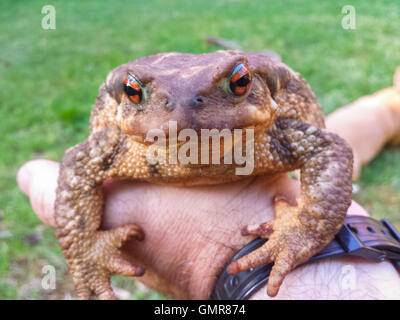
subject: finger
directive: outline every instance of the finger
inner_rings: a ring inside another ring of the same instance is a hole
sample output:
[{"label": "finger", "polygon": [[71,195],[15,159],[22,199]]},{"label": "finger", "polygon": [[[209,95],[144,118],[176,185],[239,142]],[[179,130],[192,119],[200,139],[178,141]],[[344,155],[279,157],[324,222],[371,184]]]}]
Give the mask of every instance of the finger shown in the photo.
[{"label": "finger", "polygon": [[83,285],[77,285],[76,288],[77,295],[77,299],[82,300],[89,300],[91,297],[91,291],[87,286]]},{"label": "finger", "polygon": [[130,224],[128,225],[120,226],[116,228],[110,230],[104,231],[102,231],[102,236],[104,236],[106,240],[106,242],[116,247],[116,248],[120,248],[128,239],[132,238],[136,238],[136,240],[143,240],[144,238],[144,233],[142,229],[138,226],[134,224]]},{"label": "finger", "polygon": [[251,268],[254,268],[262,264],[272,262],[270,254],[270,250],[267,242],[262,246],[256,250],[245,256],[231,263],[227,268],[227,272],[230,274],[235,274],[240,272],[245,271]]},{"label": "finger", "polygon": [[111,289],[106,291],[105,291],[99,294],[98,296],[99,300],[116,300],[116,298],[112,290]]},{"label": "finger", "polygon": [[273,220],[270,221],[259,225],[248,225],[242,228],[241,233],[243,236],[252,235],[258,236],[263,238],[267,238],[272,234],[273,230]]},{"label": "finger", "polygon": [[45,223],[51,226],[55,226],[54,215],[54,210],[55,192],[57,183],[59,164],[55,162],[47,160],[34,160],[26,163],[20,168],[17,174],[17,179],[20,189],[29,197],[33,209],[40,219]]},{"label": "finger", "polygon": [[271,271],[268,281],[267,287],[267,291],[268,295],[272,297],[276,296],[283,281],[287,274],[295,267],[294,260],[290,252],[291,251],[282,251],[278,256]]},{"label": "finger", "polygon": [[112,289],[111,288],[110,282],[109,279],[106,281],[105,282],[104,279],[101,281],[101,285],[100,283],[95,283],[93,289],[95,294],[98,298],[100,300],[116,300],[116,298]]},{"label": "finger", "polygon": [[108,263],[108,267],[110,271],[114,274],[122,275],[127,276],[141,276],[145,273],[145,269],[143,267],[135,265],[118,256],[114,256]]}]

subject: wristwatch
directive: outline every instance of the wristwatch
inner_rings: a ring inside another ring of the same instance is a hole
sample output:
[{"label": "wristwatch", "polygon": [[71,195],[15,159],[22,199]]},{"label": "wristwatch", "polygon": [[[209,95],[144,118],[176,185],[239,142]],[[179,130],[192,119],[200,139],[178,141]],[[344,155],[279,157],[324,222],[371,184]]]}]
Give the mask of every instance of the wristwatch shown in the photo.
[{"label": "wristwatch", "polygon": [[[380,262],[386,259],[392,260],[396,267],[400,269],[400,235],[395,229],[387,220],[383,219],[379,221],[369,217],[361,216],[346,216],[344,224],[335,237],[322,251],[315,255],[302,265],[326,258],[351,255],[365,258],[371,261]],[[241,249],[227,264],[217,280],[211,296],[214,300],[246,300],[268,281],[269,276],[273,263],[266,264],[232,275],[227,273],[226,266],[238,259],[260,247],[268,240],[257,238]]]}]

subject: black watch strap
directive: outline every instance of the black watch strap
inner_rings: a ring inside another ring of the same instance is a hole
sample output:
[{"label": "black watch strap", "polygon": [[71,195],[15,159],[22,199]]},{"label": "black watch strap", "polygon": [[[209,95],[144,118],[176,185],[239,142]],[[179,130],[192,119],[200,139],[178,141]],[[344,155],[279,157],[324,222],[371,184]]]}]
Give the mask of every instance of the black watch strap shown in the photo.
[{"label": "black watch strap", "polygon": [[[353,255],[361,257],[377,262],[381,262],[385,259],[391,259],[400,269],[400,235],[390,223],[386,220],[379,221],[369,217],[361,216],[347,216],[344,224],[333,240],[320,252],[308,260],[304,265],[324,258],[348,255]],[[242,300],[247,299],[253,294],[262,286],[267,283],[273,263],[268,263],[234,275],[228,274],[225,267],[216,282],[211,298],[215,300]],[[264,239],[258,238],[249,243],[236,254],[227,264],[232,262],[262,246],[268,240]]]}]

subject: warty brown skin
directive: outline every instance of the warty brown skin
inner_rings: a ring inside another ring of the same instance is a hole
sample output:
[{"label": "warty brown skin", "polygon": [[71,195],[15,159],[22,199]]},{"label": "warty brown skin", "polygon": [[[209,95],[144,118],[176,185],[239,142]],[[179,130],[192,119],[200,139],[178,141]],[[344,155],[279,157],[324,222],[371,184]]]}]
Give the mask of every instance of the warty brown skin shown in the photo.
[{"label": "warty brown skin", "polygon": [[[102,86],[91,116],[91,134],[88,139],[67,151],[62,159],[55,206],[57,237],[65,255],[79,298],[88,299],[94,294],[103,299],[114,299],[109,280],[112,274],[135,276],[143,275],[144,270],[125,261],[118,249],[129,237],[143,238],[143,231],[137,225],[129,225],[106,231],[99,230],[103,208],[102,183],[109,178],[142,180],[157,183],[187,186],[201,184],[225,183],[244,178],[235,174],[236,164],[198,165],[169,164],[166,160],[151,166],[146,159],[146,151],[151,143],[143,141],[149,129],[159,128],[168,133],[168,120],[177,120],[179,130],[186,128],[201,129],[221,129],[254,128],[254,157],[255,167],[251,175],[270,175],[301,169],[302,194],[295,207],[281,200],[276,203],[276,219],[257,228],[241,230],[243,234],[255,234],[270,239],[264,246],[229,266],[230,272],[236,273],[269,261],[275,262],[268,284],[268,294],[275,296],[286,274],[320,250],[333,238],[342,224],[351,199],[352,152],[345,142],[336,135],[325,131],[323,113],[313,93],[300,75],[281,63],[259,54],[248,54],[237,51],[218,51],[213,53],[197,55],[176,53],[159,54],[129,62],[112,71]],[[238,97],[225,89],[232,70],[238,63],[247,63],[253,78],[252,87],[246,95]],[[139,108],[124,95],[121,85],[128,72],[133,73],[145,87],[144,99]]]}]

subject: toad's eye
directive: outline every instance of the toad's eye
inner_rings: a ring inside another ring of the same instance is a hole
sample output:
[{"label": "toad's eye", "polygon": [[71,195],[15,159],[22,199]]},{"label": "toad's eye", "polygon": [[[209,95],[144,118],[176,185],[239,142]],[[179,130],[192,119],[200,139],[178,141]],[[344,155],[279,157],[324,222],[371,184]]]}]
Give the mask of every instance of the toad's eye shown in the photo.
[{"label": "toad's eye", "polygon": [[124,79],[123,84],[123,88],[126,95],[129,99],[131,101],[136,104],[140,103],[142,99],[142,87],[140,83],[132,74],[128,73],[126,78]]},{"label": "toad's eye", "polygon": [[251,86],[252,80],[252,76],[248,67],[246,64],[241,63],[236,66],[233,71],[231,75],[230,82],[229,84],[231,92],[235,95],[239,96],[243,95],[248,92]]}]

